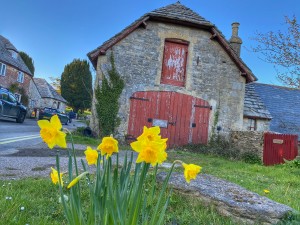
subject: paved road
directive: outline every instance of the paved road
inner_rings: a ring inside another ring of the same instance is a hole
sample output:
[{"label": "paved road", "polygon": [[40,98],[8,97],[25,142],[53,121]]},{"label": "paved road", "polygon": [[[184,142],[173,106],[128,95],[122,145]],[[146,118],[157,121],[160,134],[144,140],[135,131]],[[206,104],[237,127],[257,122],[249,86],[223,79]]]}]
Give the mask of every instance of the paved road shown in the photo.
[{"label": "paved road", "polygon": [[[25,119],[23,124],[16,123],[15,120],[6,119],[0,118],[0,153],[13,151],[16,149],[26,146],[27,148],[33,145],[36,145],[42,142],[39,133],[40,130],[35,119]],[[77,121],[73,121],[72,123],[67,125],[62,126],[68,129],[72,130],[80,126],[85,126],[84,124]]]}]

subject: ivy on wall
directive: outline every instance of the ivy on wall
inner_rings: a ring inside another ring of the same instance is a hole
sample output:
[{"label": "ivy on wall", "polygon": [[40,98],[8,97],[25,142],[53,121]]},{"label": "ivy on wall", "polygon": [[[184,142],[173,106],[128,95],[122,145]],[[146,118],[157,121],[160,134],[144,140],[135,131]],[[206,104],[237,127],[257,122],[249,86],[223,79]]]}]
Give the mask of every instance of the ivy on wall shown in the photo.
[{"label": "ivy on wall", "polygon": [[100,136],[107,136],[114,133],[116,128],[120,123],[120,118],[118,117],[119,105],[119,99],[121,94],[124,87],[124,82],[116,69],[115,65],[114,56],[112,52],[110,58],[111,68],[107,71],[108,77],[103,74],[102,84],[98,86],[95,91],[96,103],[96,110],[99,121]]},{"label": "ivy on wall", "polygon": [[20,87],[19,86],[17,83],[14,83],[10,85],[8,89],[9,89],[10,92],[15,93],[19,93],[21,96],[21,103],[26,106],[28,106],[29,100],[29,98],[24,88]]}]

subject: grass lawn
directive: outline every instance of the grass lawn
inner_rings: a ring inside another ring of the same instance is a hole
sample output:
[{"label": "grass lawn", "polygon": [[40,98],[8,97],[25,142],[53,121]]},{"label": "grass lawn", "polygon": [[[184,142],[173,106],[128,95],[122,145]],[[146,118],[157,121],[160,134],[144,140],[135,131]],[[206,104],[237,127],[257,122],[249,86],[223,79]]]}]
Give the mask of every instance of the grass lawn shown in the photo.
[{"label": "grass lawn", "polygon": [[[170,150],[168,153],[168,161],[173,162],[176,158],[188,163],[193,163],[202,166],[202,172],[230,181],[259,194],[264,195],[263,189],[271,190],[267,197],[273,200],[287,205],[299,211],[300,211],[300,168],[292,168],[282,165],[266,167],[258,164],[248,164],[241,161],[233,161],[216,156],[189,152],[185,151],[178,151]],[[50,178],[36,179],[30,179],[6,181],[0,180],[0,218],[1,224],[28,224],[32,225],[47,224],[51,225],[62,224],[67,224],[63,214],[63,210],[62,206],[58,201],[59,197],[58,188],[51,183]],[[166,224],[177,224],[229,225],[238,224],[233,222],[228,218],[220,216],[213,207],[206,207],[202,205],[200,201],[193,197],[173,192],[170,201],[166,217]],[[74,134],[74,143],[94,146],[98,146],[101,140],[97,139],[84,137]],[[120,146],[120,149],[129,150],[130,146]],[[300,220],[298,220],[290,224],[300,224]],[[70,143],[70,135],[66,138]]]},{"label": "grass lawn", "polygon": [[264,196],[264,188],[271,192],[266,196],[273,200],[287,205],[299,211],[300,211],[300,168],[291,168],[284,165],[269,166],[265,166],[257,164],[250,164],[239,161],[234,161],[210,155],[179,151],[168,151],[168,161],[171,162],[176,159],[180,159],[187,162],[201,165],[203,168],[202,172],[208,174],[230,181],[259,194]]}]

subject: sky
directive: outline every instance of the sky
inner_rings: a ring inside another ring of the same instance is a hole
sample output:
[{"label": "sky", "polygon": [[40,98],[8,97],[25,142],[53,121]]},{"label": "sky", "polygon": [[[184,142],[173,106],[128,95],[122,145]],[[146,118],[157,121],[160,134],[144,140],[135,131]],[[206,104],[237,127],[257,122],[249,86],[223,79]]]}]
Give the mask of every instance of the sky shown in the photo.
[{"label": "sky", "polygon": [[[147,12],[176,2],[176,0],[112,0],[108,1],[100,0],[54,0],[50,1],[42,0],[1,0],[0,29],[0,34],[9,39],[19,51],[24,51],[34,59],[35,77],[45,78],[50,81],[49,77],[60,77],[66,65],[70,63],[76,58],[88,60],[87,53],[93,50]],[[259,83],[280,84],[276,78],[276,72],[273,66],[259,59],[259,55],[251,50],[257,43],[251,39],[257,31],[263,33],[285,29],[284,16],[296,16],[300,21],[300,0],[184,0],[180,2],[217,26],[228,40],[231,36],[231,22],[240,22],[239,35],[243,41],[241,52],[241,57],[258,79]]]}]

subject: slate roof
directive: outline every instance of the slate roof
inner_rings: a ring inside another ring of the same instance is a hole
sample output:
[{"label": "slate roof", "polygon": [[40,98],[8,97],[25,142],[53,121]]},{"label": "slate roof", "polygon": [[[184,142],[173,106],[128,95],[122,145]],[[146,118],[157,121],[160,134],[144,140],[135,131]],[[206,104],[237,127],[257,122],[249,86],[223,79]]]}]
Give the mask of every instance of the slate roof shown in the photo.
[{"label": "slate roof", "polygon": [[264,119],[268,119],[268,120],[272,119],[270,112],[269,112],[259,96],[255,91],[253,83],[248,83],[250,84],[246,84],[245,92],[244,105],[244,116],[247,117],[259,118]]},{"label": "slate roof", "polygon": [[173,4],[171,4],[167,6],[159,8],[148,13],[146,15],[154,17],[159,17],[171,19],[173,20],[184,21],[196,24],[208,26],[214,26],[213,24],[190,9],[183,5],[179,2]]},{"label": "slate roof", "polygon": [[157,9],[145,14],[137,20],[117,34],[105,42],[100,46],[96,49],[92,51],[87,54],[95,69],[97,63],[97,59],[99,55],[104,55],[106,51],[118,42],[124,38],[136,29],[141,26],[146,26],[146,21],[150,20],[167,22],[189,26],[205,29],[209,30],[216,39],[237,65],[242,72],[242,75],[246,76],[248,82],[257,80],[256,76],[252,72],[243,61],[235,52],[232,48],[229,43],[215,25],[187,7],[183,5],[179,2],[178,2]]},{"label": "slate roof", "polygon": [[67,103],[67,102],[62,96],[58,94],[55,90],[45,79],[41,78],[33,78],[37,88],[42,98],[49,98],[57,100],[62,102]]},{"label": "slate roof", "polygon": [[23,72],[32,76],[32,74],[28,68],[19,55],[18,54],[17,58],[13,58],[11,52],[8,50],[12,50],[18,53],[18,51],[15,47],[9,40],[4,37],[0,35],[0,61],[4,63],[8,64],[14,67]]},{"label": "slate roof", "polygon": [[273,117],[270,123],[270,130],[276,132],[287,134],[298,134],[298,138],[300,141],[300,89],[296,89],[266,84],[252,83],[247,85],[253,86],[254,90],[258,94],[262,101]]}]

